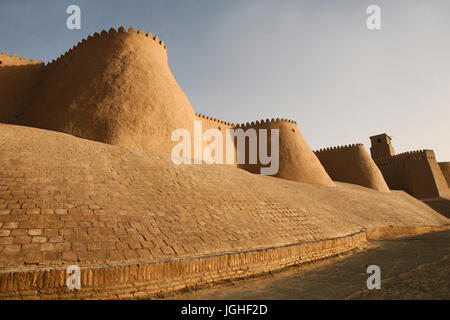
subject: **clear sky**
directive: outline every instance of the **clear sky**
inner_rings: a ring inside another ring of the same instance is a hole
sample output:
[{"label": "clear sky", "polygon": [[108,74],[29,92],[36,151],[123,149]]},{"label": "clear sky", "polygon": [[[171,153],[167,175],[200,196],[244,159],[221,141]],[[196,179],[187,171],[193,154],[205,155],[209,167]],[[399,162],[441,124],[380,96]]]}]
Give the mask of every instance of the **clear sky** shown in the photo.
[{"label": "clear sky", "polygon": [[[0,50],[47,61],[59,56],[83,38],[97,31],[122,26],[140,28],[159,36],[168,46],[169,64],[178,82],[189,98],[195,111],[233,122],[244,122],[266,118],[281,117],[296,120],[303,134],[313,149],[360,142],[370,147],[369,136],[385,132],[392,136],[396,152],[420,149],[434,149],[439,161],[450,161],[450,1],[446,0],[327,0],[138,0],[34,1],[2,0],[0,6]],[[81,30],[67,30],[66,25],[66,7],[71,4],[79,4],[82,16]],[[381,7],[382,30],[370,31],[366,28],[367,8],[371,3]]]}]

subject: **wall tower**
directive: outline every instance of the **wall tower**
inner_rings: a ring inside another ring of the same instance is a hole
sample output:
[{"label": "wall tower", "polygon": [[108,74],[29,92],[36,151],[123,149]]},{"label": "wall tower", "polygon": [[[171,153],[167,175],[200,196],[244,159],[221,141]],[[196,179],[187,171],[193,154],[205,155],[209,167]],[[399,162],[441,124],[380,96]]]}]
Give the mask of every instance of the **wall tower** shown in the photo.
[{"label": "wall tower", "polygon": [[372,158],[376,158],[389,157],[396,155],[395,154],[394,150],[391,144],[391,137],[384,133],[378,135],[372,136],[370,137],[371,141],[371,147],[370,149]]}]

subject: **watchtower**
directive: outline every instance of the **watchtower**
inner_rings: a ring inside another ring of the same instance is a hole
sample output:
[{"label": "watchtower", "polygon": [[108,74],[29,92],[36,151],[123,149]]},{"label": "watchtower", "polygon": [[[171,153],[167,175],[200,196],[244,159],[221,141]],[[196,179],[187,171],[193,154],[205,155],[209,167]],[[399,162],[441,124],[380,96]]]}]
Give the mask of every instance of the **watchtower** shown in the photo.
[{"label": "watchtower", "polygon": [[371,146],[370,150],[372,158],[377,159],[375,158],[390,157],[395,155],[395,154],[394,150],[391,144],[391,137],[384,133],[378,135],[372,136],[370,137],[371,141]]}]

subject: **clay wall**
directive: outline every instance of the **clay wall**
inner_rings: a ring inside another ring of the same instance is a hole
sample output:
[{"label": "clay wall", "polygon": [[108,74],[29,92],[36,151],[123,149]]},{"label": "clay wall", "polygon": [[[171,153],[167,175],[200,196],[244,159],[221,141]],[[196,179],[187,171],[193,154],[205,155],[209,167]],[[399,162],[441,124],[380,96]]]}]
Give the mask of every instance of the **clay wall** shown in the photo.
[{"label": "clay wall", "polygon": [[[271,164],[264,164],[260,162],[259,153],[260,134],[259,129],[267,129],[267,156],[271,157],[271,143],[272,129],[279,129],[279,168],[278,172],[275,176],[286,179],[314,184],[327,185],[333,185],[331,180],[314,154],[302,136],[295,121],[286,119],[270,119],[236,125],[232,123],[226,122],[204,115],[196,114],[197,118],[202,121],[202,126],[203,132],[209,129],[219,129],[223,135],[223,163],[226,163],[226,143],[232,142],[234,146],[234,165],[247,171],[257,174],[261,174],[261,168],[269,168]],[[256,163],[251,163],[250,154],[250,137],[245,137],[245,164],[238,163],[237,157],[238,143],[238,137],[231,137],[232,141],[228,141],[226,134],[226,129],[233,129],[236,134],[238,130],[243,130],[244,134],[250,129],[254,129],[256,134],[255,136],[256,152],[257,156]],[[204,147],[210,142],[203,142]]]},{"label": "clay wall", "polygon": [[[41,80],[29,82],[33,86],[23,91],[23,96],[31,97],[18,116],[23,119],[20,124],[68,133],[76,136],[138,150],[149,151],[162,154],[170,154],[172,149],[171,134],[174,129],[181,128],[192,130],[195,115],[189,101],[176,82],[168,66],[166,47],[158,37],[139,29],[137,33],[133,27],[127,31],[122,27],[116,30],[112,28],[108,31],[104,30],[83,40],[58,58],[53,60],[44,67],[40,65]],[[18,110],[13,102],[7,101],[8,109]],[[10,123],[6,118],[10,116],[4,112],[0,121]]]},{"label": "clay wall", "polygon": [[[193,135],[194,120],[202,120],[203,131],[212,128],[220,128],[224,135],[227,129],[280,129],[280,162],[277,177],[314,184],[334,185],[329,176],[302,136],[295,122],[283,119],[257,121],[236,126],[207,116],[195,114],[189,101],[176,82],[168,66],[166,46],[158,37],[144,31],[120,27],[117,31],[112,28],[88,37],[47,65],[6,53],[0,54],[0,101],[0,122],[38,127],[71,134],[79,137],[134,149],[169,155],[177,142],[171,142],[171,134],[176,129],[185,128]],[[444,176],[435,161],[412,162],[407,165],[381,159],[382,172],[390,187],[402,189],[405,185],[412,193],[426,196],[443,195],[449,191],[442,188]],[[385,188],[364,153],[355,153],[352,158],[361,175],[331,168],[329,162],[324,160],[336,179],[351,181],[379,190]],[[247,144],[247,162],[239,167],[251,172],[260,173],[263,163],[249,164]],[[433,178],[421,187],[419,182],[422,176]],[[421,172],[416,178],[409,175],[411,169]],[[426,191],[432,180],[438,185]],[[270,154],[270,133],[268,142]],[[323,152],[322,157],[329,157]],[[396,156],[397,160],[404,159]],[[226,146],[224,142],[224,156]]]},{"label": "clay wall", "polygon": [[378,135],[372,136],[370,137],[371,141],[370,153],[371,153],[372,158],[387,157],[394,156],[395,152],[391,144],[391,138],[386,134],[380,134]]},{"label": "clay wall", "polygon": [[449,189],[444,176],[436,161],[433,150],[418,150],[399,154],[392,157],[374,159],[381,171],[390,189],[399,189],[404,190],[416,197],[422,199],[441,197],[449,197]]},{"label": "clay wall", "polygon": [[14,124],[21,124],[23,120],[24,109],[31,103],[31,93],[35,85],[41,78],[44,67],[43,61],[36,62],[35,58],[29,60],[25,57],[20,58],[14,54],[10,55],[7,51],[0,54],[0,114],[0,122]]},{"label": "clay wall", "polygon": [[449,187],[450,187],[450,162],[438,162],[439,166],[446,180]]},{"label": "clay wall", "polygon": [[[133,149],[169,155],[178,141],[172,143],[171,134],[176,129],[187,129],[193,138],[193,121],[201,119],[204,131],[211,128],[220,128],[225,136],[226,129],[233,129],[235,125],[206,116],[195,114],[187,98],[179,87],[168,66],[166,48],[165,44],[150,33],[131,28],[127,31],[121,26],[117,31],[112,28],[88,37],[63,54],[46,65],[39,64],[26,86],[18,86],[13,80],[12,87],[4,88],[4,96],[12,96],[10,100],[4,99],[6,107],[2,107],[0,122],[19,124],[68,133],[79,137]],[[301,135],[294,121],[276,119],[237,126],[236,129],[257,128],[280,129],[280,167],[277,176],[297,181],[327,185],[334,185]],[[27,64],[26,59],[5,59],[4,65],[18,65]],[[261,164],[241,166],[251,172],[260,172]],[[16,94],[10,95],[14,88],[21,88]],[[17,102],[12,101],[18,96],[23,98]],[[10,74],[4,73],[5,80],[10,78]],[[224,158],[226,145],[224,138]],[[19,121],[12,121],[15,116]]]},{"label": "clay wall", "polygon": [[356,184],[380,191],[388,192],[389,189],[380,171],[362,144],[349,145],[322,149],[315,151],[316,156],[317,156],[332,180]]},{"label": "clay wall", "polygon": [[[235,124],[217,119],[203,114],[196,113],[196,120],[202,121],[202,129],[203,133],[209,129],[219,129],[222,134],[222,138],[223,146],[222,151],[223,157],[222,162],[226,165],[226,129],[234,129]],[[202,145],[203,149],[211,142],[207,142],[203,141]],[[233,164],[231,165],[236,166],[236,155],[235,153]],[[212,154],[215,155],[215,153]]]},{"label": "clay wall", "polygon": [[[260,136],[259,129],[267,129],[267,144],[268,154],[271,154],[271,138],[273,129],[279,129],[279,168],[278,172],[275,176],[280,178],[319,185],[333,186],[334,184],[317,158],[303,137],[295,121],[286,119],[281,119],[277,118],[236,125],[236,129],[241,129],[245,131],[251,128],[256,130],[258,143]],[[256,164],[250,164],[248,155],[249,151],[248,144],[246,144],[246,164],[237,166],[252,173],[260,173],[261,168],[268,167],[271,165],[264,165],[258,160]],[[259,142],[257,151],[259,155]]]}]

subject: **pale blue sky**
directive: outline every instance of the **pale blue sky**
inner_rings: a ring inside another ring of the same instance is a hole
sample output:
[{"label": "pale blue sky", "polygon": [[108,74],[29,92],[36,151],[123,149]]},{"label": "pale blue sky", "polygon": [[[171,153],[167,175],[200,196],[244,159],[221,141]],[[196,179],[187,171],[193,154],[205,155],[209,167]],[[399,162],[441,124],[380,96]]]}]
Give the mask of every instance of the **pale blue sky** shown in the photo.
[{"label": "pale blue sky", "polygon": [[[83,38],[97,31],[120,26],[142,28],[159,36],[168,46],[169,64],[178,82],[189,98],[196,112],[204,113],[230,122],[243,122],[275,117],[284,117],[296,120],[303,134],[313,149],[336,145],[362,142],[368,149],[370,135],[386,132],[392,136],[396,152],[427,148],[434,149],[439,161],[450,161],[450,0],[406,0],[402,1],[364,0],[282,0],[143,0],[114,1],[88,0],[18,1],[2,0],[0,12],[0,50],[47,61],[57,57]],[[369,31],[366,27],[366,8],[371,4],[380,5],[382,15],[382,31]],[[66,9],[69,4],[79,4],[82,12],[82,30],[67,30],[65,23],[67,16]]]}]

